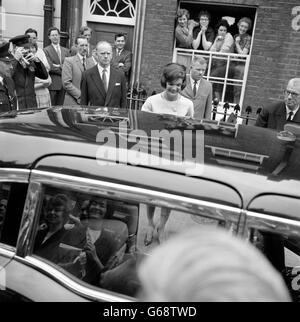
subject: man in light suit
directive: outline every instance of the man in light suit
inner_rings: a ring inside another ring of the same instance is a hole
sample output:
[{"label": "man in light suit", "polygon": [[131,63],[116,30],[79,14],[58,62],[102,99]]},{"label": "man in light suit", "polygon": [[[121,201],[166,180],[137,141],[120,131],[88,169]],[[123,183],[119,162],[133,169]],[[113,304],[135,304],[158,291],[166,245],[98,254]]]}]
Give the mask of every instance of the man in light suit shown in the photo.
[{"label": "man in light suit", "polygon": [[115,48],[113,48],[113,52],[112,65],[114,68],[124,72],[127,82],[128,83],[129,83],[132,64],[132,53],[129,51],[124,49],[126,44],[126,35],[121,33],[122,34],[116,34],[115,37]]},{"label": "man in light suit", "polygon": [[88,41],[84,36],[79,36],[75,39],[75,43],[77,47],[77,55],[70,57],[66,57],[63,65],[62,74],[62,78],[63,86],[66,91],[64,105],[73,105],[80,104],[81,92],[80,88],[82,76],[82,73],[86,70],[96,66],[92,58],[87,58]]},{"label": "man in light suit", "polygon": [[211,119],[212,105],[212,85],[208,81],[203,78],[207,67],[207,61],[202,57],[195,57],[192,62],[190,70],[190,74],[187,78],[186,85],[185,89],[181,93],[183,96],[193,101],[194,105],[194,118],[199,119]]},{"label": "man in light suit", "polygon": [[82,76],[81,89],[81,105],[87,105],[109,107],[117,107],[126,108],[126,98],[127,94],[126,81],[124,73],[117,70],[110,66],[112,58],[112,47],[108,42],[102,41],[97,44],[96,51],[98,59],[98,65],[84,72]]},{"label": "man in light suit", "polygon": [[48,31],[48,36],[52,44],[43,49],[50,65],[50,69],[49,73],[52,80],[52,84],[48,88],[50,92],[52,106],[63,105],[64,101],[65,93],[62,83],[62,68],[65,58],[69,56],[69,49],[60,46],[60,33],[59,29],[55,27],[51,27]]},{"label": "man in light suit", "polygon": [[255,125],[261,127],[276,129],[276,130],[281,131],[284,129],[284,125],[289,122],[300,123],[300,113],[299,109],[300,103],[300,78],[294,78],[289,81],[286,88],[284,92],[285,97],[283,101],[272,104],[263,109],[261,113],[259,114]]}]

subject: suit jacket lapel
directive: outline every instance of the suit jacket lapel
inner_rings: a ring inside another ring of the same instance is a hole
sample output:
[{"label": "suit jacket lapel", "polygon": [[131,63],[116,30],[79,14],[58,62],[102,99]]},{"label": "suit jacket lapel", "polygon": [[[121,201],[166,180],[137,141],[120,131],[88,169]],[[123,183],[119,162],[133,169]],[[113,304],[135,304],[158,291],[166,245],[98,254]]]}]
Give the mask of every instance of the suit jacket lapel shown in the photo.
[{"label": "suit jacket lapel", "polygon": [[194,97],[192,86],[191,82],[190,77],[191,76],[187,75],[186,83],[187,82],[186,90],[189,97]]},{"label": "suit jacket lapel", "polygon": [[52,52],[51,54],[54,60],[55,60],[54,63],[56,64],[60,64],[59,56],[58,55],[53,45],[50,45],[50,51]]},{"label": "suit jacket lapel", "polygon": [[205,85],[203,79],[200,80],[202,81],[200,81],[196,97],[199,97],[203,92]]},{"label": "suit jacket lapel", "polygon": [[93,67],[93,71],[91,75],[91,76],[93,79],[96,86],[103,97],[106,97],[106,94],[102,80],[99,73],[98,67],[97,65]]},{"label": "suit jacket lapel", "polygon": [[106,96],[105,105],[107,105],[110,100],[115,85],[116,79],[116,74],[115,74],[113,69],[111,67],[110,72],[110,77],[109,81],[108,90]]},{"label": "suit jacket lapel", "polygon": [[89,69],[95,66],[94,62],[92,58],[93,57],[89,57],[88,59],[87,57],[86,64],[86,69]]},{"label": "suit jacket lapel", "polygon": [[285,124],[286,124],[286,118],[287,120],[286,111],[285,103],[282,103],[279,107],[276,112],[276,128],[279,129],[283,129]]},{"label": "suit jacket lapel", "polygon": [[63,65],[64,60],[66,56],[65,50],[60,46],[61,58],[61,62]]},{"label": "suit jacket lapel", "polygon": [[76,58],[76,62],[78,66],[82,73],[83,71],[84,73],[84,69],[81,61],[78,55],[74,56],[76,57],[75,60]]},{"label": "suit jacket lapel", "polygon": [[300,108],[299,108],[293,119],[293,122],[300,123]]}]

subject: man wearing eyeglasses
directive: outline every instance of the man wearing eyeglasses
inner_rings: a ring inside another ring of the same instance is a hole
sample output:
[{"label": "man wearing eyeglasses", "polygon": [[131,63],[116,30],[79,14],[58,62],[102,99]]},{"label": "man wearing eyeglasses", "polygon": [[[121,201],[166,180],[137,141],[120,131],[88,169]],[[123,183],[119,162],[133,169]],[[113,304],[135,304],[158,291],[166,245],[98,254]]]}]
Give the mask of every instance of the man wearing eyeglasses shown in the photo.
[{"label": "man wearing eyeglasses", "polygon": [[256,126],[275,129],[281,131],[284,129],[284,125],[289,122],[300,123],[300,113],[299,109],[300,103],[300,78],[294,78],[289,81],[286,89],[284,92],[284,101],[272,104],[265,108],[263,108],[262,112],[259,114],[255,124]]}]

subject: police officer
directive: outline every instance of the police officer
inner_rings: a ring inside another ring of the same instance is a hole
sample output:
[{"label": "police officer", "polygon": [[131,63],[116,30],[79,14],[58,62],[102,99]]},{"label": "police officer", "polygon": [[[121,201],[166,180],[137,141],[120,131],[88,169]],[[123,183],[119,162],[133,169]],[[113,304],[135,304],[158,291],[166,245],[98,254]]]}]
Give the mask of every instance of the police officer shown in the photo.
[{"label": "police officer", "polygon": [[9,40],[13,45],[13,53],[15,60],[13,63],[13,72],[12,77],[14,81],[18,103],[18,108],[23,109],[36,108],[37,104],[34,87],[35,77],[42,79],[48,79],[48,73],[43,63],[34,54],[30,52],[29,35],[19,35]]},{"label": "police officer", "polygon": [[16,109],[16,99],[15,94],[14,83],[12,79],[12,68],[13,70],[12,62],[14,58],[9,52],[9,42],[2,42],[0,45],[0,113],[5,112]]}]

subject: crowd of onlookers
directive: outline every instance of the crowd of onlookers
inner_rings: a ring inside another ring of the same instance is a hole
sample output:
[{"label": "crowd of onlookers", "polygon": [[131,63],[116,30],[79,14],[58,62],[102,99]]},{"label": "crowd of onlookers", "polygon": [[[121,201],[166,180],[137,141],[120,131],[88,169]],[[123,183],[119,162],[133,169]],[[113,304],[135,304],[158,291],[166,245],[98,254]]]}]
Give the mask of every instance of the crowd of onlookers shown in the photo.
[{"label": "crowd of onlookers", "polygon": [[[70,49],[60,46],[60,30],[55,27],[50,27],[47,34],[51,44],[43,49],[39,48],[37,42],[38,36],[37,31],[31,28],[27,29],[24,34],[13,38],[8,42],[0,41],[0,111],[67,105],[69,106],[84,105],[127,108],[127,98],[132,62],[132,53],[125,49],[126,43],[126,35],[121,33],[116,35],[111,41],[114,45],[106,41],[99,41],[96,46],[91,44],[92,31],[88,26],[83,26]],[[177,23],[175,34],[177,47],[194,50],[193,61],[167,64],[162,70],[161,85],[165,90],[161,93],[149,97],[142,107],[143,111],[158,113],[171,114],[199,119],[211,118],[213,98],[220,100],[223,85],[221,80],[228,71],[228,78],[243,79],[245,64],[238,59],[233,59],[228,67],[227,60],[217,56],[210,62],[210,78],[217,79],[213,85],[203,77],[207,71],[208,63],[205,52],[210,51],[214,53],[233,53],[244,56],[250,54],[252,21],[249,17],[242,17],[237,23],[238,31],[235,35],[230,32],[230,17],[222,17],[214,28],[210,25],[211,19],[210,13],[206,11],[200,11],[198,21],[191,19],[187,9],[179,9],[177,13]],[[298,122],[300,117],[299,106],[300,83],[299,78],[290,80],[286,89],[284,101],[264,109],[259,116],[256,125],[281,129],[287,121]],[[241,86],[234,86],[234,96],[240,97]]]},{"label": "crowd of onlookers", "polygon": [[176,35],[177,47],[189,49],[210,51],[219,52],[244,54],[245,55],[249,53],[251,42],[251,37],[249,33],[252,27],[252,22],[250,18],[246,17],[241,18],[238,22],[238,34],[232,35],[229,30],[230,26],[228,21],[229,19],[225,17],[220,20],[214,28],[210,25],[211,17],[210,13],[207,11],[200,11],[199,16],[199,23],[192,19],[191,20],[188,10],[184,9],[179,9],[177,13],[177,25],[175,33]]},{"label": "crowd of onlookers", "polygon": [[[48,35],[50,45],[42,49],[38,46],[38,32],[31,28],[27,29],[24,34],[13,38],[8,42],[0,41],[0,111],[8,111],[14,109],[22,109],[47,107],[61,105],[70,105],[85,104],[81,101],[88,101],[85,103],[105,105],[105,99],[94,102],[90,96],[95,96],[91,89],[87,97],[81,98],[81,82],[84,73],[93,68],[102,67],[106,73],[103,80],[103,72],[100,77],[104,85],[99,90],[104,90],[108,95],[112,86],[111,82],[119,80],[121,85],[121,94],[126,93],[131,71],[132,59],[132,53],[125,49],[126,43],[126,35],[122,33],[116,34],[112,40],[113,46],[108,42],[101,41],[95,46],[91,44],[92,29],[87,26],[83,26],[70,49],[60,46],[60,32],[58,28],[54,27],[49,28]],[[111,103],[117,107],[125,107],[124,102],[120,100]],[[105,47],[104,53],[100,51]]]},{"label": "crowd of onlookers", "polygon": [[[239,20],[237,24],[238,30],[238,34],[231,34],[230,29],[230,23],[232,23],[228,17],[224,17],[220,19],[214,28],[210,25],[211,17],[210,13],[207,11],[200,11],[199,16],[199,23],[192,19],[187,9],[179,9],[177,15],[177,25],[175,33],[176,37],[176,46],[180,48],[208,51],[222,53],[233,53],[243,55],[249,54],[251,43],[251,36],[249,33],[252,27],[252,20],[248,17],[244,17]],[[214,59],[212,62],[210,77],[224,78],[227,66],[227,62],[222,59]],[[230,64],[228,75],[229,78],[239,79],[243,79],[245,64],[236,60],[235,62]],[[222,84],[215,83],[214,86],[214,97],[220,100],[222,91]],[[234,99],[235,103],[239,101],[241,90],[239,86],[234,86],[233,90]]]}]

